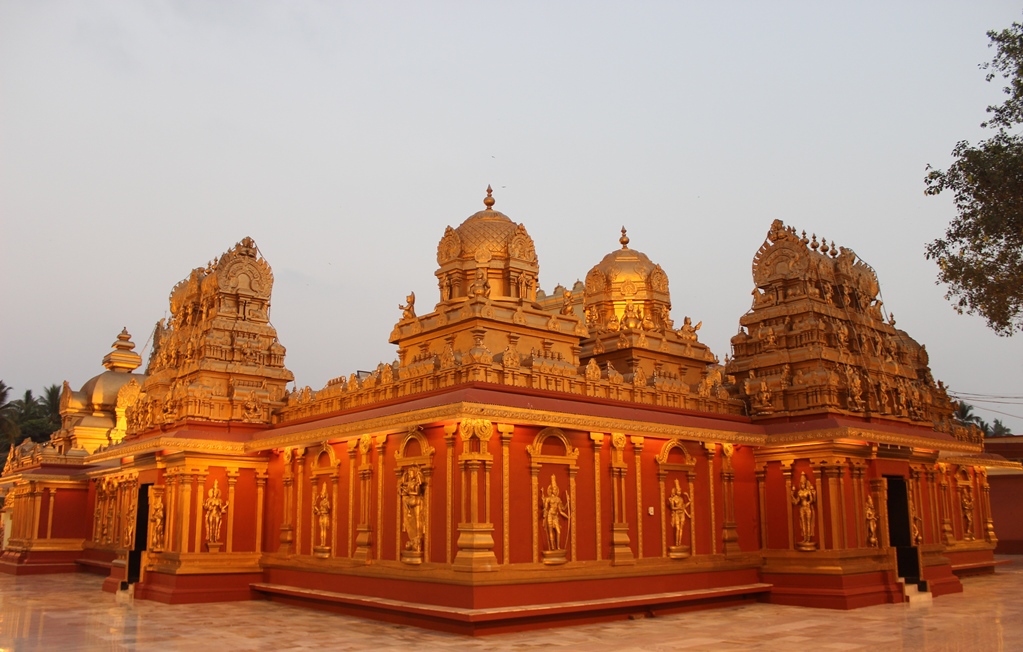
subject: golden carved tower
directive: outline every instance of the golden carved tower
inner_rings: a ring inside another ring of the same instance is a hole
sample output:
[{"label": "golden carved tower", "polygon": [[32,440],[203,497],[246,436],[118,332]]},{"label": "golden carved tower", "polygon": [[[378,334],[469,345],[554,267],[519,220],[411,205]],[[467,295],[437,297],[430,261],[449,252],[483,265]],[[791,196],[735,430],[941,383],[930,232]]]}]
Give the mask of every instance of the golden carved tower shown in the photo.
[{"label": "golden carved tower", "polygon": [[274,408],[284,405],[285,385],[294,377],[284,366],[285,350],[268,318],[273,280],[272,271],[250,238],[245,238],[207,267],[194,269],[188,277],[176,285],[170,295],[170,319],[157,324],[153,338],[154,344],[147,371],[147,377],[137,401],[127,409],[128,433],[134,435],[158,425],[191,420],[269,424]]},{"label": "golden carved tower", "polygon": [[943,386],[934,382],[929,369],[926,349],[896,327],[893,316],[884,317],[878,279],[873,269],[849,249],[811,239],[776,219],[753,262],[754,291],[752,309],[740,319],[740,332],[732,338],[733,357],[726,369],[739,380],[741,393],[750,401],[752,416],[768,417],[828,411],[882,417],[936,427],[943,431],[963,430],[951,423],[952,407]]}]

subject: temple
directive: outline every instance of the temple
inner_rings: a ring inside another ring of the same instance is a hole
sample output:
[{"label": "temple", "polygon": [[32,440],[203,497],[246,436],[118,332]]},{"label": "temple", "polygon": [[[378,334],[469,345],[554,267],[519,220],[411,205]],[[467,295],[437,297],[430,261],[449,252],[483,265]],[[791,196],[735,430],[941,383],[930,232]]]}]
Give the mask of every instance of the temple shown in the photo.
[{"label": "temple", "polygon": [[482,210],[444,231],[437,248],[437,303],[425,310],[407,295],[389,339],[398,358],[371,371],[339,375],[319,389],[293,387],[279,335],[267,318],[274,275],[249,237],[213,261],[190,272],[170,293],[170,318],[157,323],[146,368],[127,331],[118,335],[100,373],[76,391],[66,381],[61,399],[62,426],[45,445],[26,442],[13,449],[0,478],[0,571],[19,574],[91,571],[103,574],[105,591],[132,590],[135,598],[171,603],[266,599],[451,631],[478,634],[754,601],[843,609],[960,592],[962,574],[994,571],[995,532],[988,475],[1022,468],[986,451],[979,429],[958,424],[944,386],[931,377],[927,349],[901,330],[882,304],[876,272],[854,252],[774,221],[752,262],[752,302],[723,361],[700,341],[701,321],[673,308],[666,272],[632,245],[626,229],[573,289],[540,290],[537,254],[526,228],[497,210],[489,187]]}]

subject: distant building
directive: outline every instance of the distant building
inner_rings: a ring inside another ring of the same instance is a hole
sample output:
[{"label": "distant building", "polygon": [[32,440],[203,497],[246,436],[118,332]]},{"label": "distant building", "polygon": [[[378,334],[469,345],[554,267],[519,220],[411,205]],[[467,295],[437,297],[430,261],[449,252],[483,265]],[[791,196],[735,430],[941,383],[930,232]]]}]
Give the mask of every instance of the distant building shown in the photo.
[{"label": "distant building", "polygon": [[[438,303],[426,310],[409,294],[390,337],[399,358],[370,372],[338,376],[320,390],[289,388],[284,349],[268,319],[273,275],[248,237],[205,268],[196,268],[170,292],[170,320],[158,323],[145,375],[126,331],[103,362],[107,371],[61,397],[62,428],[47,445],[26,443],[14,449],[0,480],[4,498],[1,570],[17,574],[99,570],[109,591],[133,582],[135,598],[173,603],[265,598],[459,632],[489,633],[570,621],[756,600],[845,609],[904,600],[904,582],[939,595],[962,591],[958,573],[993,571],[996,542],[987,469],[1020,469],[1020,465],[986,453],[980,431],[957,424],[945,388],[931,377],[926,349],[900,330],[882,308],[877,276],[852,250],[805,236],[775,220],[753,262],[753,301],[723,363],[699,339],[700,322],[672,308],[668,276],[626,236],[570,290],[539,291],[537,256],[527,229],[496,210],[489,188],[484,209],[444,232],[437,249]],[[714,283],[713,275],[692,270],[689,283]]]}]

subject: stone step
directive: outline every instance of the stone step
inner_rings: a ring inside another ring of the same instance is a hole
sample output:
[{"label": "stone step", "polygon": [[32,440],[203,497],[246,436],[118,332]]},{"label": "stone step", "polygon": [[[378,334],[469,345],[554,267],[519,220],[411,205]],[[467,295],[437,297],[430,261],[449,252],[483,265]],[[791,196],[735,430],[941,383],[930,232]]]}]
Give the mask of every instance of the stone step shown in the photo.
[{"label": "stone step", "polygon": [[902,586],[904,598],[911,604],[921,604],[930,603],[933,598],[932,594],[928,591],[922,591],[916,583],[908,582],[903,578],[899,578],[899,581]]}]

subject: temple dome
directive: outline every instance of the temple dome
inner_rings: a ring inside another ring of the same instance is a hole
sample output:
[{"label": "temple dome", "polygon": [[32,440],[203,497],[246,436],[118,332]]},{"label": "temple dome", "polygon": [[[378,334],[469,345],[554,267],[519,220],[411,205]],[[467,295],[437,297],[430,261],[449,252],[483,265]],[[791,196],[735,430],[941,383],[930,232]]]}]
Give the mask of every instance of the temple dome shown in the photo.
[{"label": "temple dome", "polygon": [[629,239],[623,226],[620,241],[623,247],[608,254],[588,272],[585,283],[586,303],[587,307],[593,304],[604,301],[625,302],[631,300],[639,302],[655,300],[661,303],[670,304],[667,276],[659,265],[654,263],[643,253],[628,247]]},{"label": "temple dome", "polygon": [[112,410],[116,404],[118,393],[122,387],[134,379],[138,382],[144,381],[145,375],[130,373],[141,365],[141,357],[133,351],[135,345],[131,340],[130,334],[124,328],[112,346],[113,350],[104,357],[103,361],[106,371],[86,381],[78,392],[69,392],[68,407],[89,410]]},{"label": "temple dome", "polygon": [[485,209],[470,216],[456,228],[447,227],[445,233],[438,246],[437,262],[442,266],[455,259],[471,259],[481,263],[489,262],[493,258],[515,258],[530,262],[535,262],[535,249],[532,240],[523,226],[514,222],[504,214],[493,209],[495,201],[492,195],[492,190],[488,185],[487,196],[484,200]]}]

